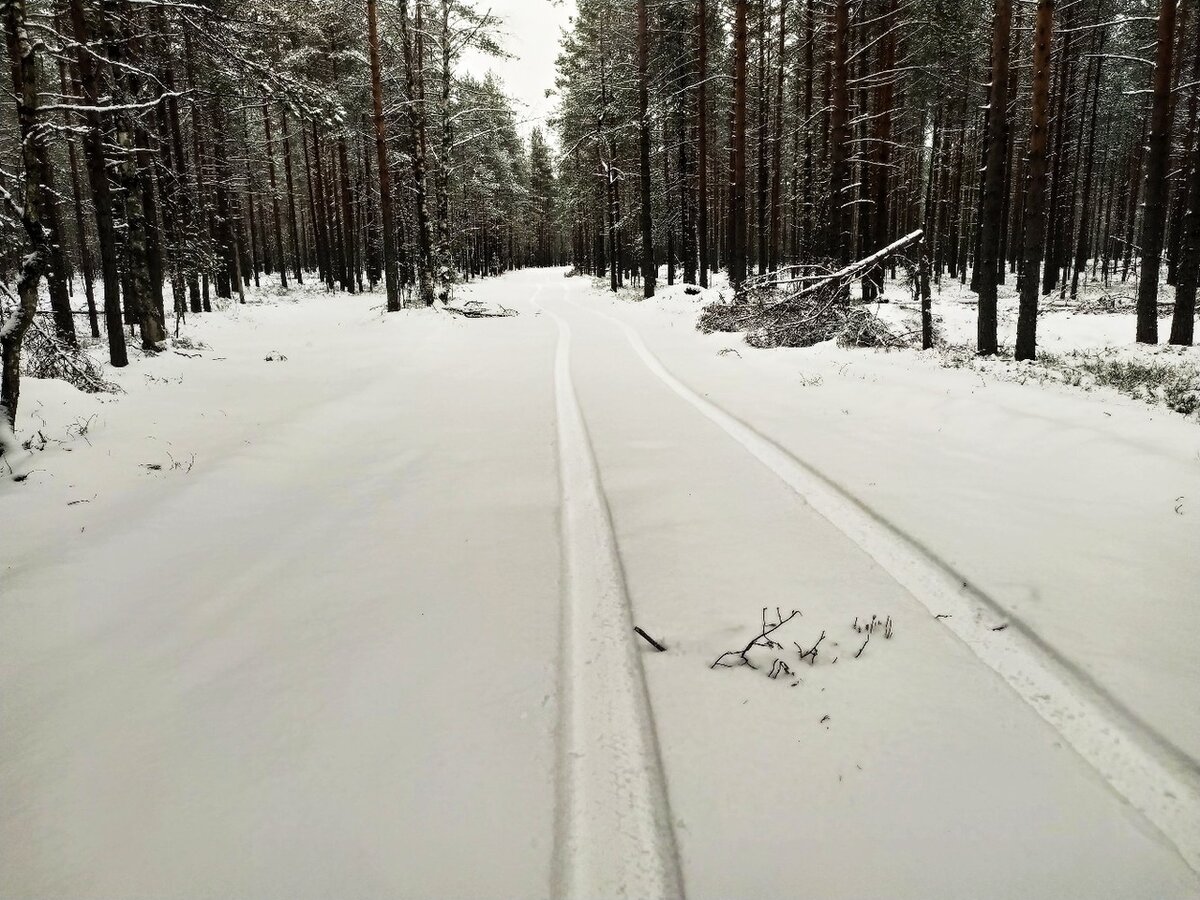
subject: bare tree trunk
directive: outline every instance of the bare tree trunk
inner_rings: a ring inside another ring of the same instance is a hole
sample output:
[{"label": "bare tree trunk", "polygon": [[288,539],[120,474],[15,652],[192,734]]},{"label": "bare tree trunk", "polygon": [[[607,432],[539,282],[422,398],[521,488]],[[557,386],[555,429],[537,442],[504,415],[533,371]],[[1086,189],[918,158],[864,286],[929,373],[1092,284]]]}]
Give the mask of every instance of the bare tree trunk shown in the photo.
[{"label": "bare tree trunk", "polygon": [[[132,293],[126,296],[127,305],[139,325],[143,349],[153,352],[166,337],[165,327],[156,310],[153,298],[150,240],[142,178],[139,169],[133,116],[126,108],[116,115],[116,141],[119,148],[117,175],[124,197],[125,227],[126,235],[124,261],[127,268],[128,285]],[[123,50],[131,46],[120,28],[110,19],[107,23],[105,39],[108,55],[114,66],[113,100],[119,107],[140,102],[142,79],[136,68],[136,60],[123,59]]]},{"label": "bare tree trunk", "polygon": [[731,283],[736,290],[740,289],[746,277],[746,93],[747,67],[747,0],[735,0],[734,53],[734,88],[733,121],[731,148],[733,174],[730,207],[730,226],[729,275]]},{"label": "bare tree trunk", "polygon": [[398,273],[395,250],[394,217],[392,204],[390,172],[387,155],[387,135],[383,107],[382,74],[377,23],[376,0],[366,0],[368,24],[368,43],[370,59],[374,130],[382,215],[382,247],[387,311],[394,312],[401,308]]},{"label": "bare tree trunk", "polygon": [[438,278],[442,289],[441,296],[444,301],[448,299],[452,268],[451,249],[449,177],[453,144],[450,111],[452,64],[452,39],[450,29],[450,0],[441,0],[441,70],[439,108],[439,143],[437,157],[436,198],[437,244],[435,253]]},{"label": "bare tree trunk", "polygon": [[426,114],[424,99],[424,47],[422,33],[422,0],[415,0],[414,34],[410,34],[408,15],[408,0],[400,0],[400,14],[408,100],[408,116],[413,139],[412,167],[418,238],[417,280],[420,305],[431,306],[434,301],[434,278],[431,239],[426,186],[426,161],[427,157]]},{"label": "bare tree trunk", "polygon": [[[887,0],[885,16],[880,24],[884,32],[880,40],[880,59],[879,66],[885,80],[876,90],[873,143],[874,147],[873,230],[871,251],[887,245],[891,183],[889,175],[892,165],[893,70],[896,64],[895,20],[897,11],[897,0]],[[872,269],[864,281],[864,289],[870,283],[869,297],[873,298],[883,294],[883,268]]]},{"label": "bare tree trunk", "polygon": [[1158,291],[1163,240],[1171,130],[1171,93],[1172,59],[1176,6],[1176,0],[1162,0],[1159,12],[1146,173],[1146,186],[1142,243],[1141,279],[1138,292],[1136,340],[1141,343],[1158,343]]},{"label": "bare tree trunk", "polygon": [[[94,262],[86,230],[81,181],[79,174],[78,152],[75,138],[68,135],[67,142],[72,190],[74,220],[88,312],[90,332],[93,338],[100,338],[98,315],[94,292]],[[68,63],[64,57],[59,58],[60,86],[61,92],[65,97],[68,93]],[[72,79],[71,85],[76,96],[82,96],[82,91],[76,79]],[[64,112],[66,124],[71,126],[71,116]]]},{"label": "bare tree trunk", "polygon": [[1081,203],[1080,225],[1077,242],[1070,291],[1073,300],[1077,296],[1080,273],[1086,269],[1089,245],[1088,218],[1091,212],[1091,203],[1098,114],[1101,98],[1101,90],[1104,58],[1103,51],[1107,33],[1107,27],[1100,32],[1097,42],[1092,104],[1089,131],[1089,138],[1083,177],[1083,193]]},{"label": "bare tree trunk", "polygon": [[1004,168],[1007,140],[1007,96],[1012,8],[1009,0],[995,0],[993,24],[992,65],[988,113],[988,139],[980,229],[980,249],[977,267],[979,299],[977,330],[977,350],[982,355],[993,355],[998,352],[997,325],[997,290],[1002,262],[999,256],[1004,186]]},{"label": "bare tree trunk", "polygon": [[264,126],[265,148],[268,165],[268,181],[271,194],[271,200],[276,261],[280,276],[281,286],[285,291],[288,287],[282,225],[277,186],[274,152],[269,105],[265,94],[261,106]]},{"label": "bare tree trunk", "polygon": [[849,0],[833,0],[833,33],[830,156],[831,160],[830,181],[829,234],[828,247],[835,259],[841,262],[849,262],[849,251],[844,209],[845,195],[850,180],[849,163],[850,141],[848,71],[849,24]]},{"label": "bare tree trunk", "polygon": [[310,196],[310,206],[320,279],[331,290],[335,289],[330,231],[327,220],[328,209],[325,197],[324,182],[319,146],[317,124],[314,118],[311,128],[311,147],[302,126],[302,138]]},{"label": "bare tree trunk", "polygon": [[1051,154],[1052,165],[1049,204],[1047,211],[1046,243],[1042,277],[1042,293],[1047,294],[1057,285],[1062,245],[1062,218],[1061,211],[1065,173],[1065,156],[1066,134],[1072,118],[1074,99],[1072,90],[1075,55],[1072,51],[1074,32],[1070,27],[1072,16],[1072,7],[1068,4],[1063,11],[1063,27],[1064,33],[1062,57],[1056,73],[1058,84],[1054,106],[1054,148]]},{"label": "bare tree trunk", "polygon": [[1032,109],[1028,156],[1025,217],[1024,273],[1022,279],[1015,354],[1017,359],[1033,359],[1036,355],[1036,331],[1038,303],[1041,285],[1039,274],[1045,227],[1046,156],[1047,140],[1047,114],[1053,31],[1054,0],[1038,0],[1034,37]]},{"label": "bare tree trunk", "polygon": [[639,118],[639,144],[641,207],[640,213],[642,250],[641,263],[644,297],[653,297],[655,292],[656,270],[653,241],[653,224],[651,202],[650,142],[650,128],[648,102],[648,69],[649,47],[647,0],[637,0],[637,25],[638,47],[637,51]]},{"label": "bare tree trunk", "polygon": [[1191,346],[1194,341],[1197,283],[1200,276],[1200,123],[1196,110],[1200,104],[1200,26],[1196,30],[1196,46],[1194,56],[1190,97],[1191,113],[1190,117],[1191,129],[1190,167],[1186,189],[1187,200],[1183,228],[1184,232],[1179,265],[1179,274],[1169,342],[1174,345]]},{"label": "bare tree trunk", "polygon": [[104,136],[105,125],[100,112],[101,73],[97,55],[86,49],[92,38],[84,15],[83,0],[70,0],[71,22],[77,47],[76,56],[85,107],[86,129],[83,142],[96,221],[104,296],[104,314],[110,364],[118,368],[129,364],[121,314],[121,281],[117,263],[118,259],[113,211],[113,200],[108,175]]},{"label": "bare tree trunk", "polygon": [[806,0],[805,23],[804,29],[805,53],[804,104],[803,108],[804,136],[804,166],[803,212],[801,228],[800,251],[802,256],[812,253],[814,249],[814,205],[814,152],[812,139],[815,55],[815,23],[814,0]]},{"label": "bare tree trunk", "polygon": [[784,84],[786,46],[787,0],[781,0],[779,14],[779,30],[778,57],[776,64],[775,104],[772,143],[772,171],[768,255],[767,264],[769,269],[774,270],[779,266],[780,259],[782,174]]},{"label": "bare tree trunk", "polygon": [[[190,105],[196,200],[197,209],[194,218],[196,225],[196,239],[200,239],[202,235],[211,243],[215,232],[212,217],[212,212],[207,193],[205,175],[205,158],[201,115],[198,104],[194,99]],[[198,87],[193,56],[192,42],[190,31],[184,30],[184,48],[185,72],[189,87],[195,92]],[[203,275],[201,310],[206,313],[212,311],[209,290],[209,275],[207,271]],[[178,127],[177,110],[173,127]]]},{"label": "bare tree trunk", "polygon": [[23,339],[36,314],[39,282],[51,265],[50,237],[43,223],[46,198],[46,180],[50,167],[44,129],[38,128],[39,96],[37,78],[38,66],[35,54],[40,44],[32,39],[28,30],[25,0],[3,0],[4,27],[17,110],[23,172],[23,190],[19,202],[1,187],[0,194],[6,212],[21,222],[30,250],[22,256],[17,282],[18,306],[0,328],[0,456],[12,448],[9,437],[14,432],[20,394],[20,356]]},{"label": "bare tree trunk", "polygon": [[281,107],[281,116],[280,120],[286,185],[287,189],[289,229],[292,257],[293,273],[297,284],[303,284],[303,261],[308,255],[302,244],[297,219],[291,152],[291,142],[286,107]]},{"label": "bare tree trunk", "polygon": [[708,135],[707,85],[708,57],[708,17],[706,0],[698,0],[697,11],[698,46],[698,71],[697,105],[698,157],[697,163],[698,183],[698,211],[699,281],[701,286],[707,288],[709,284],[710,260],[709,256]]}]

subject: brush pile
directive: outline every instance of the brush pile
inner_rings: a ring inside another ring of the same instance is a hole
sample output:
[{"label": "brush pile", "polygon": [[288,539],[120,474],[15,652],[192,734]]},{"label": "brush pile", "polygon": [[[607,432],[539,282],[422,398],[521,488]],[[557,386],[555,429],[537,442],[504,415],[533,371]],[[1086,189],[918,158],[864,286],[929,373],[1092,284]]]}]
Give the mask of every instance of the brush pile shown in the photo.
[{"label": "brush pile", "polygon": [[59,336],[48,316],[40,314],[35,316],[24,338],[21,363],[22,373],[33,378],[59,379],[86,393],[101,393],[118,392],[118,387],[105,379],[100,365],[96,363],[82,347],[69,344]]},{"label": "brush pile", "polygon": [[908,344],[907,337],[894,334],[867,306],[851,303],[849,284],[920,241],[923,233],[918,230],[870,256],[834,272],[785,278],[778,273],[747,281],[743,290],[731,303],[712,303],[703,310],[697,327],[704,332],[745,332],[747,344],[756,347],[806,347],[834,339],[844,346],[875,347],[902,347]]}]

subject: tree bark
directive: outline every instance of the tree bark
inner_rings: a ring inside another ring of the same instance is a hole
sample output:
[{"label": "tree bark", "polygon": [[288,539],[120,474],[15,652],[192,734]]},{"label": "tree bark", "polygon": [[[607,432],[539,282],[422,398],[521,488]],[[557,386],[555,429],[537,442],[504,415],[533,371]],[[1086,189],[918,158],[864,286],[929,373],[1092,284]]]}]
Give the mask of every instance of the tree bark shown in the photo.
[{"label": "tree bark", "polygon": [[656,277],[656,266],[654,257],[652,209],[651,203],[650,138],[650,128],[648,102],[648,72],[649,44],[647,0],[637,0],[637,54],[639,121],[639,145],[641,206],[640,213],[641,235],[641,265],[644,298],[654,297]]},{"label": "tree bark", "polygon": [[3,0],[4,28],[16,103],[23,172],[22,196],[18,202],[5,191],[2,195],[7,212],[20,220],[29,248],[22,258],[17,280],[18,307],[0,325],[0,455],[13,448],[10,436],[14,433],[20,395],[20,358],[23,339],[36,314],[39,282],[51,265],[50,236],[42,220],[47,201],[46,182],[50,165],[44,129],[38,128],[39,108],[37,48],[40,44],[32,39],[28,30],[25,0]]},{"label": "tree bark", "polygon": [[265,149],[268,165],[268,181],[271,194],[271,200],[276,261],[280,276],[281,286],[285,291],[288,287],[287,276],[287,265],[285,260],[282,221],[279,203],[270,112],[267,98],[264,94],[261,107],[264,126]]},{"label": "tree bark", "polygon": [[734,88],[733,121],[731,148],[733,174],[730,204],[730,228],[729,273],[730,281],[735,290],[740,290],[746,276],[746,107],[747,55],[747,0],[735,0],[734,53]]},{"label": "tree bark", "polygon": [[1158,18],[1156,57],[1153,77],[1142,240],[1141,279],[1138,290],[1136,340],[1141,343],[1158,343],[1158,291],[1163,240],[1171,130],[1171,86],[1176,0],[1162,0]]},{"label": "tree bark", "polygon": [[1192,109],[1190,120],[1192,126],[1186,209],[1183,225],[1184,232],[1179,265],[1179,274],[1169,341],[1172,345],[1191,346],[1194,342],[1197,284],[1200,273],[1200,119],[1197,115],[1197,108],[1200,104],[1200,26],[1196,33],[1190,102]]},{"label": "tree bark", "polygon": [[772,175],[770,209],[768,254],[767,264],[769,269],[774,270],[780,265],[782,176],[784,80],[786,51],[786,29],[788,0],[781,0],[779,12],[779,29],[778,58],[776,62],[775,107],[772,140]]},{"label": "tree bark", "polygon": [[91,44],[91,36],[84,13],[83,0],[70,0],[71,23],[77,47],[76,59],[86,111],[84,115],[86,126],[83,143],[96,222],[104,295],[103,307],[110,364],[117,369],[129,364],[121,313],[121,280],[119,272],[114,219],[114,203],[108,176],[108,162],[105,150],[105,122],[99,110],[102,91],[100,63],[102,56]]},{"label": "tree bark", "polygon": [[1010,0],[995,0],[993,23],[992,64],[988,114],[988,138],[980,228],[981,232],[978,265],[979,302],[977,328],[977,350],[982,355],[993,355],[998,352],[997,329],[997,289],[1002,261],[999,257],[1000,235],[1003,228],[1002,216],[1007,137],[1007,97],[1012,9]]},{"label": "tree bark", "polygon": [[833,24],[832,81],[830,123],[830,195],[828,248],[836,261],[849,262],[849,250],[844,210],[845,194],[850,181],[849,162],[850,145],[848,67],[849,25],[849,0],[833,0]]},{"label": "tree bark", "polygon": [[707,81],[708,61],[708,17],[706,0],[698,0],[697,9],[698,51],[697,121],[698,141],[697,163],[698,185],[698,222],[699,280],[701,287],[707,288],[709,284],[710,260],[709,254],[708,139]]},{"label": "tree bark", "polygon": [[1018,360],[1035,358],[1037,314],[1041,283],[1039,274],[1045,227],[1046,155],[1047,141],[1047,115],[1053,31],[1054,0],[1038,0],[1034,36],[1031,124],[1028,154],[1025,218],[1024,270],[1022,279],[1015,355]]},{"label": "tree bark", "polygon": [[422,33],[422,0],[415,0],[415,18],[413,29],[409,28],[408,0],[400,0],[400,14],[405,65],[405,73],[408,98],[408,116],[414,146],[411,158],[417,224],[418,252],[417,267],[418,301],[421,306],[431,306],[434,301],[434,278],[430,226],[428,210],[426,182],[427,139],[426,134],[426,113],[424,101],[424,47]]},{"label": "tree bark", "polygon": [[382,216],[382,248],[387,312],[400,311],[401,303],[395,250],[394,217],[392,202],[390,171],[387,154],[387,132],[383,109],[382,72],[377,21],[376,0],[367,0],[368,39],[371,73],[374,131]]}]

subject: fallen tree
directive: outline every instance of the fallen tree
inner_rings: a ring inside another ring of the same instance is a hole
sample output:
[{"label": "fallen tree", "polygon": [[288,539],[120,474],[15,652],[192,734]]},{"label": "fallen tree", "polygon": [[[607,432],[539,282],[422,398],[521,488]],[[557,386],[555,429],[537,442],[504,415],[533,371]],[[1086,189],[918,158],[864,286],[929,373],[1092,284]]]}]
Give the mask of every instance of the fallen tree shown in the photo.
[{"label": "fallen tree", "polygon": [[[895,334],[863,304],[851,303],[849,296],[849,285],[889,262],[900,260],[915,276],[919,276],[919,265],[904,252],[923,244],[923,231],[917,230],[865,257],[835,271],[788,278],[774,272],[748,280],[742,292],[730,303],[711,304],[703,311],[698,326],[702,331],[745,332],[747,343],[757,347],[803,347],[833,339],[850,346],[900,347],[909,345],[908,336]],[[914,282],[919,287],[923,279],[914,277]]]}]

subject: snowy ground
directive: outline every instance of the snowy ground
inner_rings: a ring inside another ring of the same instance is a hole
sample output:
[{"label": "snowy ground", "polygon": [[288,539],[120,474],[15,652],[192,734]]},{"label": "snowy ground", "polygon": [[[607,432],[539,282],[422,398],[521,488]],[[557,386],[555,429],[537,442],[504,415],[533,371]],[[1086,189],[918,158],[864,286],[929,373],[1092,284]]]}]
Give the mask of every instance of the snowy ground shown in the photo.
[{"label": "snowy ground", "polygon": [[[382,315],[379,298],[297,293],[195,319],[185,332],[211,349],[140,360],[114,376],[126,393],[98,399],[50,382],[26,382],[19,433],[46,436],[0,487],[0,897],[628,896],[1031,897],[1194,897],[1200,894],[1200,651],[1200,429],[1195,420],[1114,392],[1020,378],[1009,363],[948,367],[947,354],[836,349],[752,351],[735,335],[700,335],[693,327],[701,299],[670,288],[652,303],[630,303],[556,271],[535,271],[467,289],[466,294],[519,310],[515,318],[468,320],[433,311]],[[801,612],[750,655],[758,669],[708,667],[758,634],[764,609]],[[937,308],[952,339],[971,319],[946,295]],[[669,647],[661,654],[630,634],[634,623]],[[1047,316],[1047,343],[1078,330]],[[859,632],[874,615],[892,630]]]}]

